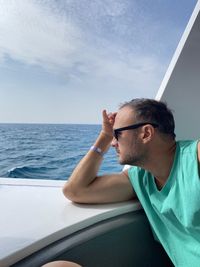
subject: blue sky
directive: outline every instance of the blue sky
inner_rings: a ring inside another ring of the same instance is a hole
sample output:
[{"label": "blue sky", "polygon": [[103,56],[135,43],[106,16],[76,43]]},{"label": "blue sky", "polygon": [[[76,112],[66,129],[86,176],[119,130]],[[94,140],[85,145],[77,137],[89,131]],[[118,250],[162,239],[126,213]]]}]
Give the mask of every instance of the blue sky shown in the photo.
[{"label": "blue sky", "polygon": [[137,97],[149,97],[154,98],[173,54],[195,6],[197,0],[77,0],[31,0],[27,1],[15,0],[0,0],[0,122],[35,123],[101,123],[101,110],[105,108],[109,111],[115,111],[121,102]]}]

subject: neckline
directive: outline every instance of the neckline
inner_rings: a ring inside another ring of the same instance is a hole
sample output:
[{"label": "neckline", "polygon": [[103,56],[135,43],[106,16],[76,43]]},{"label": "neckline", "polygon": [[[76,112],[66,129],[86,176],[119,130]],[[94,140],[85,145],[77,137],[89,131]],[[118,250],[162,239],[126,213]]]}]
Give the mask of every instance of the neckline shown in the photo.
[{"label": "neckline", "polygon": [[170,173],[163,187],[159,190],[157,186],[155,181],[155,177],[152,176],[154,191],[156,194],[161,195],[165,195],[169,192],[171,188],[171,184],[173,183],[174,177],[173,172],[174,174],[174,170],[177,164],[177,162],[179,147],[178,142],[176,142],[176,146],[174,158],[173,163],[171,168]]}]

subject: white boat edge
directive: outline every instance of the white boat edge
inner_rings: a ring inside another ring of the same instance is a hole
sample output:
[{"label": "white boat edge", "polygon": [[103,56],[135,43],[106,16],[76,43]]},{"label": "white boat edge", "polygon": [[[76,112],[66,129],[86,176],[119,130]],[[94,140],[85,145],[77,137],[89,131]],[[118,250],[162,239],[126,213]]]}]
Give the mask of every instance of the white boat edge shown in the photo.
[{"label": "white boat edge", "polygon": [[[0,266],[5,267],[9,266],[17,262],[44,247],[60,239],[87,227],[104,220],[113,217],[129,212],[141,209],[139,202],[133,201],[122,203],[99,205],[79,205],[73,203],[64,197],[61,191],[64,181],[51,180],[21,179],[0,178],[0,205],[3,212],[3,217],[0,222]],[[14,199],[14,203],[10,199]]]},{"label": "white boat edge", "polygon": [[159,89],[156,95],[155,99],[159,100],[162,99],[164,93],[166,89],[173,72],[182,52],[191,31],[194,26],[195,20],[196,20],[199,13],[200,7],[200,1],[197,1],[197,2],[192,14],[186,27],[179,42],[174,54],[169,65],[164,77],[162,81]]}]

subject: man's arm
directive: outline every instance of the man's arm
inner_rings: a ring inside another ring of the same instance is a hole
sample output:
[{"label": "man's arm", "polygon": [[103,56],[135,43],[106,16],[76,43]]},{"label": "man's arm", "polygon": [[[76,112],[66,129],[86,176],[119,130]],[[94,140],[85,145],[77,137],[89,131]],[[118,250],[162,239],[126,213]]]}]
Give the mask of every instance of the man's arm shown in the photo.
[{"label": "man's arm", "polygon": [[[134,191],[129,180],[127,171],[119,173],[105,175],[101,176],[97,176],[98,171],[103,159],[102,155],[101,155],[95,151],[90,150],[83,158],[76,167],[69,179],[65,184],[63,188],[63,192],[66,197],[71,200],[75,202],[82,203],[103,203],[124,201],[129,200],[135,197]],[[107,115],[105,111],[103,113],[103,123],[102,130],[94,145],[102,150],[102,152],[106,152],[110,147],[113,136],[112,128],[114,121],[115,115]]]}]

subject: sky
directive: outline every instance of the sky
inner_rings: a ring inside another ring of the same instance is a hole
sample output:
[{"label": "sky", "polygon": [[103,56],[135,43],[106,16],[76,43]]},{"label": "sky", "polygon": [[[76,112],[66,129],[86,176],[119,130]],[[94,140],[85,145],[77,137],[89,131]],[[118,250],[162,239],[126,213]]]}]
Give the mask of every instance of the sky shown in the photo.
[{"label": "sky", "polygon": [[137,97],[143,97],[154,98],[158,90],[164,75],[197,1],[192,0],[75,0],[0,0],[0,123],[76,123],[101,124],[101,110],[116,111],[121,103]]}]

